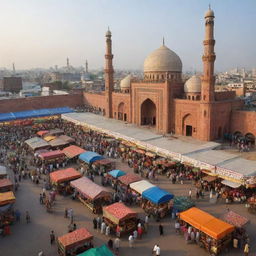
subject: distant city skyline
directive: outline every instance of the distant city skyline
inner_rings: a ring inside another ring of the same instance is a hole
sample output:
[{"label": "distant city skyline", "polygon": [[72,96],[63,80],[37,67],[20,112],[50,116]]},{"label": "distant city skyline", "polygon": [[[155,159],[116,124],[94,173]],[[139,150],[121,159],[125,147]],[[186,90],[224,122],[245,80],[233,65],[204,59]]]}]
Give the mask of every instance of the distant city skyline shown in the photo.
[{"label": "distant city skyline", "polygon": [[[161,45],[163,36],[165,37],[165,44],[179,55],[183,63],[183,71],[202,71],[202,63],[201,58],[203,50],[202,42],[204,33],[204,14],[208,7],[208,2],[204,0],[138,0],[100,0],[90,1],[78,0],[74,1],[68,0],[47,0],[41,1],[25,0],[21,1],[17,0],[8,1],[2,0],[1,5],[2,12],[0,16],[1,30],[0,67],[11,69],[14,61],[17,70],[35,68],[46,68],[66,65],[66,58],[69,57],[70,64],[74,66],[84,65],[87,58],[90,69],[101,69],[104,65],[105,41],[105,33],[109,25],[112,35],[114,59],[114,69],[143,69],[143,64],[145,57]],[[224,1],[210,0],[210,4],[215,13],[216,71],[225,71],[236,67],[250,69],[256,66],[256,52],[255,47],[256,41],[255,26],[255,18],[256,0],[236,1],[228,0]]]}]

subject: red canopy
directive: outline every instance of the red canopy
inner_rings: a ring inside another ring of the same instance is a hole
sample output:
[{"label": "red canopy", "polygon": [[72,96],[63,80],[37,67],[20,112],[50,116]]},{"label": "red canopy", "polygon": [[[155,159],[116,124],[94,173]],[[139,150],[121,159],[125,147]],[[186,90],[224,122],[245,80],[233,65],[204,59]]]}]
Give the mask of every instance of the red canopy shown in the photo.
[{"label": "red canopy", "polygon": [[107,165],[112,163],[113,162],[109,159],[100,159],[102,160],[98,160],[93,163],[95,165]]},{"label": "red canopy", "polygon": [[38,156],[44,160],[54,159],[57,158],[65,156],[65,154],[60,150],[53,150],[55,151],[50,151],[38,154],[40,155]]},{"label": "red canopy", "polygon": [[86,242],[93,239],[93,235],[86,229],[85,228],[81,228],[66,234],[60,237],[58,237],[58,241],[62,247],[66,250],[68,250],[79,246],[84,244]]},{"label": "red canopy", "polygon": [[47,130],[40,130],[42,131],[38,131],[37,134],[38,135],[42,137],[44,135],[50,131]]},{"label": "red canopy", "polygon": [[69,181],[80,178],[83,175],[73,168],[66,168],[68,169],[64,169],[56,171],[50,173],[50,178],[52,182],[57,183],[61,183],[67,181]]},{"label": "red canopy", "polygon": [[125,175],[118,178],[118,180],[122,183],[127,186],[132,183],[135,182],[142,180],[142,178],[137,175],[129,173]]},{"label": "red canopy", "polygon": [[93,182],[89,179],[85,177],[83,177],[81,178],[73,181],[69,184],[73,187],[80,193],[87,198],[94,200],[101,197],[106,197],[104,196],[110,197],[111,193],[108,191],[103,187]]},{"label": "red canopy", "polygon": [[61,151],[69,158],[73,158],[85,152],[86,150],[83,149],[77,146],[73,145],[66,147]]},{"label": "red canopy", "polygon": [[12,180],[6,179],[0,179],[0,188],[4,188],[12,186],[14,184],[10,181]]},{"label": "red canopy", "polygon": [[120,223],[119,222],[130,218],[137,217],[137,213],[132,210],[124,205],[123,203],[116,203],[112,204],[103,208],[103,216],[109,219],[116,224]]}]

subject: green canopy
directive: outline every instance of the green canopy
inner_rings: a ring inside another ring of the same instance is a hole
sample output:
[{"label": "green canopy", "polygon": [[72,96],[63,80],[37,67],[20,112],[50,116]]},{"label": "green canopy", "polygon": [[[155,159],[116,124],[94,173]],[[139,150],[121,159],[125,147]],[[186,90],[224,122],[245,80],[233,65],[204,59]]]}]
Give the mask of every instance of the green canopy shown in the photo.
[{"label": "green canopy", "polygon": [[114,256],[114,255],[108,248],[105,244],[101,246],[96,248],[92,248],[86,251],[81,254],[76,255],[79,256]]},{"label": "green canopy", "polygon": [[176,196],[178,197],[174,197],[173,204],[173,210],[177,212],[181,212],[186,210],[194,206],[195,206],[195,204],[190,198],[183,196]]}]

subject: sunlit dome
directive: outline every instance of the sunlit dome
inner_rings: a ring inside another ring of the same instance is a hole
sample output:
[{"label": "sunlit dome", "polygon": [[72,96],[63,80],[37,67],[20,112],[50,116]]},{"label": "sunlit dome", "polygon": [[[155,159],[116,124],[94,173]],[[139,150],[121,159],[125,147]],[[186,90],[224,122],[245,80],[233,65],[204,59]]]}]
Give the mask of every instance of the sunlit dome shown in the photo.
[{"label": "sunlit dome", "polygon": [[144,64],[144,72],[182,72],[182,63],[178,55],[174,52],[164,45],[162,45],[162,46],[154,51],[145,59]]},{"label": "sunlit dome", "polygon": [[132,77],[133,76],[129,74],[129,76],[128,74],[125,78],[121,80],[120,84],[120,88],[123,89],[129,89],[130,87]]},{"label": "sunlit dome", "polygon": [[201,78],[199,76],[195,75],[194,75],[189,79],[187,80],[184,86],[184,91],[187,93],[200,93],[201,91]]}]

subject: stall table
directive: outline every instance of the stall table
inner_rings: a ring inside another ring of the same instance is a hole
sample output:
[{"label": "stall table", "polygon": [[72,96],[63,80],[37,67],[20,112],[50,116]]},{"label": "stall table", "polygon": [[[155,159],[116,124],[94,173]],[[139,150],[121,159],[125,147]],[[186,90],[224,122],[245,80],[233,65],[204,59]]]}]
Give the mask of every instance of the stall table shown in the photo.
[{"label": "stall table", "polygon": [[61,256],[66,256],[77,255],[77,253],[81,253],[89,249],[93,246],[92,244],[93,236],[88,230],[84,228],[81,228],[69,233],[57,238],[58,254]]}]

